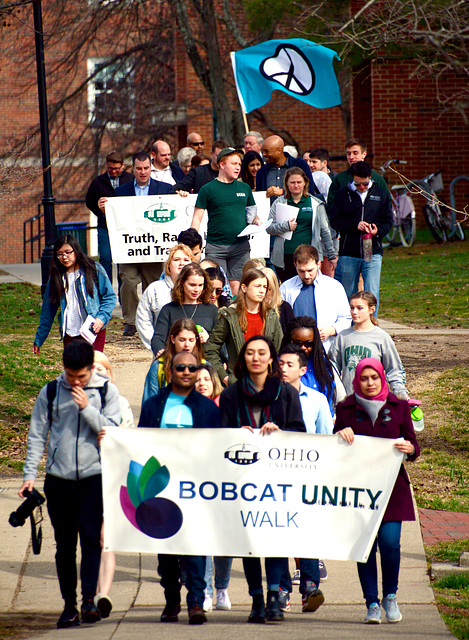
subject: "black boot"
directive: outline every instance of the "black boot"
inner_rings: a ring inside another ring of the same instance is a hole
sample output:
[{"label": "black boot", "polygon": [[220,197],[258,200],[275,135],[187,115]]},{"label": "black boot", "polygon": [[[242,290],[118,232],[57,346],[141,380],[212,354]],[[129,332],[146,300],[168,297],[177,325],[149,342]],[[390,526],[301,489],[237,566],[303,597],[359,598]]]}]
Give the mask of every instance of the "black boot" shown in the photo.
[{"label": "black boot", "polygon": [[268,591],[267,596],[267,616],[266,614],[267,621],[276,622],[284,621],[284,615],[279,606],[278,591]]},{"label": "black boot", "polygon": [[248,618],[249,623],[261,624],[265,623],[266,619],[265,605],[264,601],[263,594],[255,594],[251,597],[253,599],[251,612]]}]

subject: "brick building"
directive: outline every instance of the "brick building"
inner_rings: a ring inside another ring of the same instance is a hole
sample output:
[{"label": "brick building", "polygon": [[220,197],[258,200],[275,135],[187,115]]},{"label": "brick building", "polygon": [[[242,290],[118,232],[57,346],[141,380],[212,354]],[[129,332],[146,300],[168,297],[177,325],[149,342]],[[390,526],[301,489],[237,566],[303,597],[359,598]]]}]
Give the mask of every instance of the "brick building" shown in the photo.
[{"label": "brick building", "polygon": [[[103,167],[103,158],[109,150],[119,146],[129,153],[149,145],[155,137],[164,135],[175,149],[184,145],[187,132],[197,131],[204,137],[207,152],[214,137],[213,109],[208,95],[195,74],[178,31],[169,27],[166,33],[166,83],[158,85],[157,73],[143,92],[147,99],[133,97],[133,102],[118,104],[121,121],[102,128],[95,126],[97,104],[107,97],[105,79],[98,73],[92,84],[81,86],[84,80],[97,63],[115,52],[98,42],[84,55],[77,58],[73,74],[61,77],[59,67],[54,77],[48,79],[48,99],[53,114],[65,82],[68,90],[76,88],[76,95],[53,121],[51,128],[51,153],[54,197],[58,199],[83,199],[89,182]],[[445,168],[445,191],[442,196],[448,200],[448,186],[453,177],[463,174],[469,175],[469,127],[458,112],[443,113],[437,102],[435,85],[427,80],[410,79],[413,63],[390,59],[367,65],[354,78],[351,90],[351,134],[366,139],[376,167],[392,156],[408,160],[404,174],[410,178],[419,178],[439,168]],[[36,214],[42,195],[42,176],[37,133],[31,136],[39,120],[35,83],[34,46],[30,8],[21,9],[25,27],[20,36],[4,33],[4,42],[12,53],[0,67],[0,132],[4,157],[0,178],[0,263],[23,262],[23,222]],[[314,146],[324,146],[334,155],[343,154],[346,135],[340,107],[322,110],[315,109],[276,91],[270,103],[262,111],[277,128],[287,130],[296,141],[301,150]],[[56,206],[56,220],[88,220],[88,212],[83,204]],[[69,43],[65,39],[51,49],[46,48],[46,65],[48,72],[56,66]],[[122,125],[122,120],[129,117],[125,110],[130,107],[139,112],[144,126]],[[462,79],[447,76],[439,85],[440,92],[461,84]],[[460,209],[469,199],[466,183],[457,192],[457,204]],[[255,118],[250,118],[250,128],[269,136],[269,131]],[[163,106],[154,109],[155,97],[165,91]],[[228,37],[223,40],[227,53],[235,45]],[[231,84],[226,99],[233,104],[235,98]],[[45,32],[51,16],[46,10],[44,18]],[[345,163],[334,163],[334,170],[343,170]],[[226,54],[226,67],[231,67]]]}]

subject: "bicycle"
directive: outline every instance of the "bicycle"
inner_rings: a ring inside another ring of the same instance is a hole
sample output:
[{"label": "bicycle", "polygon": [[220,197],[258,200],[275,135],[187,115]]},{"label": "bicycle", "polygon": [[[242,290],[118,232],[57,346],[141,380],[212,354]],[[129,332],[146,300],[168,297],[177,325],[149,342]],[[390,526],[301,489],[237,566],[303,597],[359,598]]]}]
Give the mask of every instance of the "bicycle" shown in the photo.
[{"label": "bicycle", "polygon": [[423,207],[423,213],[428,226],[434,239],[439,243],[443,243],[454,238],[465,239],[464,233],[459,222],[457,221],[455,213],[447,207],[437,198],[436,193],[443,190],[442,169],[430,174],[423,178],[412,183],[415,186],[421,189],[421,194],[426,198],[427,202]]},{"label": "bicycle", "polygon": [[[416,217],[414,204],[409,194],[409,185],[400,184],[396,184],[391,187],[390,191],[392,203],[393,221],[393,226],[391,230],[383,240],[383,247],[392,246],[400,244],[406,247],[411,247],[415,239],[416,231]],[[380,173],[384,176],[387,168],[392,164],[407,164],[407,162],[399,159],[390,159],[380,169]],[[399,234],[400,242],[396,241]]]}]

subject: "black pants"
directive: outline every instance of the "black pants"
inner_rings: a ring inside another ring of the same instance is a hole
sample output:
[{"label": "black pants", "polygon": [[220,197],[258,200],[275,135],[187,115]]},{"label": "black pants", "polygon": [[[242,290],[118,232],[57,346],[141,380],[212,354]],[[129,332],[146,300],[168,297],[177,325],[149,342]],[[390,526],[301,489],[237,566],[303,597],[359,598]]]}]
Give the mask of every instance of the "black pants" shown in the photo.
[{"label": "black pants", "polygon": [[77,602],[77,578],[76,551],[79,534],[82,556],[80,572],[82,595],[84,600],[95,596],[97,586],[101,554],[100,535],[103,518],[102,488],[101,475],[97,475],[77,481],[65,480],[48,474],[45,479],[44,488],[49,516],[53,527],[56,544],[56,565],[61,593],[66,605],[75,606]]},{"label": "black pants", "polygon": [[283,270],[281,267],[276,267],[277,274],[279,278],[282,283],[291,278],[298,275],[296,268],[293,261],[293,254],[284,254],[284,262],[285,266]]}]

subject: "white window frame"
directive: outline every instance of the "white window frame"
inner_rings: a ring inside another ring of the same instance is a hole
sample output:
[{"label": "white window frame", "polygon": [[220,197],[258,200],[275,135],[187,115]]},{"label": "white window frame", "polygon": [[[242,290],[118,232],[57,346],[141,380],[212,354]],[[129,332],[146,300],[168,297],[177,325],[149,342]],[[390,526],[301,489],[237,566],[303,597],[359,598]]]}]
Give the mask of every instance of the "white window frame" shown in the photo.
[{"label": "white window frame", "polygon": [[[96,105],[96,97],[103,94],[112,94],[112,90],[106,88],[106,78],[104,77],[103,81],[104,89],[99,89],[96,87],[97,81],[101,81],[100,74],[106,74],[107,68],[103,68],[102,71],[95,75],[96,67],[108,61],[108,57],[92,57],[87,59],[87,72],[89,79],[87,93],[88,115],[88,120],[91,125],[97,120]],[[105,126],[111,128],[127,128],[132,126],[133,115],[128,123],[112,121],[108,121]],[[127,64],[128,72],[121,71],[122,77],[128,79],[130,87],[132,87],[132,72],[130,68],[130,63]],[[134,102],[135,98],[133,91],[129,91],[129,100]],[[94,126],[100,126],[98,123]]]}]

